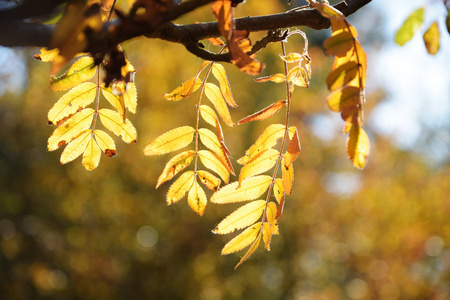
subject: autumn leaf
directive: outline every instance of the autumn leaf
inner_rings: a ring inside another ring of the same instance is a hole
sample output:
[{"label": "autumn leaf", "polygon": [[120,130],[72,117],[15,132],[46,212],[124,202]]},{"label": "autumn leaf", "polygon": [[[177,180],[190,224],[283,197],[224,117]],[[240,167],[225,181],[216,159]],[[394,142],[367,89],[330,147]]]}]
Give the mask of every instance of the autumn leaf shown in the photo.
[{"label": "autumn leaf", "polygon": [[118,113],[114,111],[107,109],[100,109],[98,113],[100,117],[101,123],[109,130],[119,137],[126,143],[137,143],[137,133],[135,128],[129,120],[127,119],[124,121],[122,116]]},{"label": "autumn leaf", "polygon": [[188,126],[183,126],[171,130],[159,136],[148,145],[144,148],[144,154],[149,156],[154,155],[160,155],[175,151],[185,147],[192,142],[194,136],[195,128]]},{"label": "autumn leaf", "polygon": [[251,225],[257,221],[261,216],[264,210],[266,204],[265,200],[257,200],[249,203],[237,209],[221,221],[213,231],[213,233],[222,234],[226,234],[242,229]]},{"label": "autumn leaf", "polygon": [[292,191],[293,185],[294,176],[293,169],[293,165],[286,166],[284,157],[283,155],[282,164],[282,175],[283,185],[284,191],[287,196],[290,196]]},{"label": "autumn leaf", "polygon": [[215,192],[218,188],[221,182],[221,180],[207,171],[202,170],[198,170],[197,173],[197,178],[209,189]]},{"label": "autumn leaf", "polygon": [[213,109],[206,105],[201,105],[200,108],[200,114],[203,119],[206,122],[211,125],[215,127],[218,122],[217,116]]},{"label": "autumn leaf", "polygon": [[225,183],[228,183],[229,178],[229,174],[230,174],[225,162],[222,161],[218,156],[211,152],[206,150],[200,150],[199,152],[198,150],[198,155],[201,161],[204,166],[218,174],[222,179]]},{"label": "autumn leaf", "polygon": [[439,38],[440,40],[440,34],[438,24],[439,23],[435,22],[430,25],[430,26],[426,32],[424,33],[423,38],[425,45],[429,54],[434,55],[439,51],[440,43]]},{"label": "autumn leaf", "polygon": [[338,34],[334,34],[330,37],[325,40],[324,43],[324,49],[326,54],[330,56],[344,56],[353,46],[353,45],[354,38],[351,32],[346,31],[342,31]]},{"label": "autumn leaf", "polygon": [[163,183],[171,179],[177,174],[186,168],[192,162],[193,158],[195,152],[193,150],[189,150],[181,153],[175,156],[168,161],[158,179],[156,187],[157,188]]},{"label": "autumn leaf", "polygon": [[192,210],[201,216],[203,215],[207,204],[207,198],[205,193],[201,186],[199,185],[195,179],[194,180],[193,185],[189,191],[188,196],[188,203]]},{"label": "autumn leaf", "polygon": [[334,91],[346,85],[351,85],[351,82],[355,79],[358,72],[359,65],[354,61],[350,61],[341,65],[335,69],[331,71],[326,80],[329,91]]},{"label": "autumn leaf", "polygon": [[269,170],[274,166],[276,162],[279,155],[279,151],[275,149],[267,149],[259,155],[245,164],[241,170],[239,178],[240,183],[245,179],[255,175],[260,174]]},{"label": "autumn leaf", "polygon": [[206,83],[205,86],[205,94],[214,106],[220,117],[221,117],[225,124],[229,126],[234,126],[234,124],[231,118],[231,116],[222,94],[219,88],[215,85],[211,83]]},{"label": "autumn leaf", "polygon": [[113,106],[122,117],[123,118],[125,118],[125,101],[123,95],[117,95],[113,92],[112,87],[113,86],[109,86],[107,89],[103,83],[101,87],[101,88],[103,96],[107,99],[109,103]]},{"label": "autumn leaf", "polygon": [[330,94],[327,101],[330,109],[335,112],[339,112],[347,108],[353,107],[357,106],[360,102],[360,88],[351,86],[346,86],[341,89],[335,91]]},{"label": "autumn leaf", "polygon": [[82,56],[68,69],[69,70],[59,77],[51,77],[50,89],[53,91],[60,91],[69,89],[79,85],[80,84],[91,79],[95,74],[97,69],[93,58],[89,56]]},{"label": "autumn leaf", "polygon": [[361,169],[365,167],[370,150],[370,142],[368,137],[365,131],[359,126],[353,126],[350,132],[347,142],[347,153],[354,166]]},{"label": "autumn leaf", "polygon": [[284,191],[283,180],[277,177],[274,183],[273,190],[274,196],[278,203],[280,203],[281,199],[284,198]]},{"label": "autumn leaf", "polygon": [[284,163],[288,166],[290,165],[296,160],[300,153],[301,149],[300,143],[298,135],[298,131],[296,130],[294,135],[290,142],[286,152],[284,155]]},{"label": "autumn leaf", "polygon": [[344,19],[345,17],[342,13],[333,7],[326,3],[321,3],[317,2],[314,0],[309,0],[310,5],[316,9],[321,15],[329,19],[340,20]]},{"label": "autumn leaf", "polygon": [[116,147],[114,141],[109,134],[101,130],[94,130],[94,137],[97,144],[100,148],[108,157],[112,157],[116,155],[117,154],[116,149]]},{"label": "autumn leaf", "polygon": [[228,39],[230,32],[233,28],[232,21],[232,14],[233,10],[231,6],[231,1],[229,0],[218,0],[212,2],[211,7],[212,10],[218,20],[218,25],[221,35]]},{"label": "autumn leaf", "polygon": [[214,63],[212,67],[212,72],[215,78],[218,80],[220,85],[220,89],[225,100],[228,104],[229,105],[234,108],[238,106],[234,99],[232,94],[230,85],[228,81],[224,67],[220,64],[218,63]]},{"label": "autumn leaf", "polygon": [[262,120],[264,120],[272,116],[282,109],[286,104],[286,100],[279,100],[271,105],[257,112],[242,119],[238,121],[235,125],[239,125],[253,121]]},{"label": "autumn leaf", "polygon": [[[234,269],[236,270],[239,266],[243,263],[255,252],[259,245],[261,240],[261,236],[260,231],[256,238],[250,246],[246,253],[244,255],[237,264]],[[261,225],[260,222],[259,224]]]},{"label": "autumn leaf", "polygon": [[164,98],[165,98],[169,101],[178,101],[184,98],[188,97],[199,88],[201,84],[201,80],[196,77],[192,77],[174,90],[172,92],[163,94]]},{"label": "autumn leaf", "polygon": [[52,134],[48,140],[48,145],[47,147],[48,151],[53,151],[64,145],[68,143],[80,135],[84,131],[88,129],[91,125],[93,120],[94,110],[89,108],[86,108],[59,126]]},{"label": "autumn leaf", "polygon": [[284,56],[280,54],[281,59],[286,62],[289,63],[299,62],[302,58],[302,55],[298,53],[291,53]]},{"label": "autumn leaf", "polygon": [[412,39],[417,30],[422,26],[424,20],[424,16],[425,8],[421,7],[411,13],[402,25],[396,34],[395,41],[398,45],[402,46]]},{"label": "autumn leaf", "polygon": [[90,135],[92,134],[92,130],[88,129],[84,131],[76,138],[65,147],[61,155],[60,160],[61,164],[65,164],[70,162],[74,160],[82,154],[86,149],[87,145],[90,141]]},{"label": "autumn leaf", "polygon": [[177,202],[182,199],[191,188],[194,182],[194,172],[192,171],[187,171],[180,176],[170,187],[167,193],[166,200],[168,205],[170,205]]},{"label": "autumn leaf", "polygon": [[51,109],[48,113],[48,119],[51,124],[55,125],[59,125],[69,118],[79,110],[83,109],[94,101],[97,89],[96,85],[90,82],[85,82],[75,87],[61,97]]},{"label": "autumn leaf", "polygon": [[260,233],[261,223],[257,223],[252,226],[246,229],[234,238],[227,243],[223,248],[221,254],[224,255],[233,253],[243,249],[248,246],[257,239],[257,238]]},{"label": "autumn leaf", "polygon": [[221,156],[222,154],[222,150],[219,139],[218,138],[211,130],[204,128],[200,128],[198,131],[200,139],[203,145],[204,145],[209,149],[216,153],[217,155]]},{"label": "autumn leaf", "polygon": [[35,54],[34,57],[35,59],[40,60],[43,62],[50,62],[54,60],[58,55],[59,53],[59,49],[55,48],[56,49],[41,48],[39,54]]},{"label": "autumn leaf", "polygon": [[265,82],[269,81],[273,82],[278,83],[282,82],[286,80],[286,76],[285,75],[281,73],[277,73],[277,74],[270,75],[265,77],[262,77],[255,79],[255,81],[260,82]]},{"label": "autumn leaf", "polygon": [[229,203],[239,202],[256,199],[262,195],[268,188],[272,179],[269,175],[259,175],[243,180],[239,187],[239,182],[234,182],[227,185],[223,187],[218,191],[211,196],[210,200],[211,202],[220,204]]},{"label": "autumn leaf", "polygon": [[82,163],[83,166],[89,171],[91,171],[98,167],[101,155],[101,150],[97,144],[94,139],[94,137],[91,133],[90,138],[90,139],[87,145],[86,149],[83,154]]}]

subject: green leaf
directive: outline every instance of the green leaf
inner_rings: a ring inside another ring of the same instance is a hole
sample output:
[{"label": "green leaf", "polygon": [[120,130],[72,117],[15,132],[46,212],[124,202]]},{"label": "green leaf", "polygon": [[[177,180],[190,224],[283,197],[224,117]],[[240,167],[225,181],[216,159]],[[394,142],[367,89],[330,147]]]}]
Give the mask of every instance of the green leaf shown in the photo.
[{"label": "green leaf", "polygon": [[395,41],[398,45],[402,46],[409,41],[410,41],[416,32],[422,25],[424,20],[424,16],[425,8],[421,7],[410,14],[396,34]]}]

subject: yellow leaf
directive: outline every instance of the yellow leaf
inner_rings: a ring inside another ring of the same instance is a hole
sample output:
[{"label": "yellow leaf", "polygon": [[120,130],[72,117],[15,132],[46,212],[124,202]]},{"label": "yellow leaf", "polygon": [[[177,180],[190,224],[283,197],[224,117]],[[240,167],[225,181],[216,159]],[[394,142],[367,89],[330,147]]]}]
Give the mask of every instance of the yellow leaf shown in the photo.
[{"label": "yellow leaf", "polygon": [[269,202],[266,213],[266,218],[267,222],[271,225],[272,228],[276,223],[276,221],[277,205],[273,202]]},{"label": "yellow leaf", "polygon": [[218,188],[221,182],[221,180],[207,171],[202,170],[198,170],[197,172],[197,176],[200,181],[209,189],[215,192]]},{"label": "yellow leaf", "polygon": [[345,18],[345,16],[338,10],[326,3],[321,3],[317,2],[314,0],[310,1],[309,1],[311,5],[312,6],[323,16],[329,19],[334,20],[341,20]]},{"label": "yellow leaf", "polygon": [[268,251],[270,251],[270,244],[272,236],[272,232],[271,227],[269,223],[265,222],[264,224],[263,222],[263,230],[262,232],[264,244],[264,248]]},{"label": "yellow leaf", "polygon": [[170,93],[167,93],[163,94],[164,98],[165,98],[169,101],[178,101],[184,98],[188,97],[195,91],[199,88],[201,84],[201,80],[196,77],[193,77],[183,83],[178,87]]},{"label": "yellow leaf", "polygon": [[298,131],[296,130],[294,135],[290,142],[286,152],[284,156],[285,159],[284,162],[286,165],[290,165],[296,160],[300,153],[301,149],[300,142],[298,136]]},{"label": "yellow leaf", "polygon": [[95,98],[97,86],[90,82],[85,82],[80,85],[75,87],[61,97],[51,109],[48,113],[48,121],[54,125],[59,125],[69,118],[77,112],[93,102]]},{"label": "yellow leaf", "polygon": [[275,164],[279,155],[279,151],[275,149],[268,149],[260,154],[262,155],[257,156],[246,164],[241,170],[239,180],[240,183],[245,179],[253,176],[267,171],[271,169]]},{"label": "yellow leaf", "polygon": [[222,187],[219,191],[212,195],[210,201],[214,203],[221,204],[228,203],[241,202],[249,200],[253,200],[259,198],[268,188],[272,180],[271,176],[265,175],[259,175],[243,180],[239,187],[239,182],[234,182]]},{"label": "yellow leaf", "polygon": [[132,113],[136,113],[137,103],[137,93],[136,86],[134,82],[128,82],[126,85],[126,91],[123,95],[125,103],[125,107]]},{"label": "yellow leaf", "polygon": [[230,113],[219,88],[215,85],[211,83],[206,83],[205,86],[205,94],[210,101],[211,101],[219,115],[221,117],[225,124],[229,126],[234,126]]},{"label": "yellow leaf", "polygon": [[292,164],[288,166],[284,163],[284,158],[283,156],[282,171],[282,177],[284,190],[286,195],[289,196],[291,195],[293,184],[294,175],[293,166]]},{"label": "yellow leaf", "polygon": [[349,85],[355,78],[358,72],[358,68],[359,68],[358,64],[354,61],[350,61],[341,65],[335,69],[328,75],[326,80],[329,91],[334,91],[346,85]]},{"label": "yellow leaf", "polygon": [[343,20],[330,20],[332,32],[333,37],[335,35],[341,34],[343,31],[351,33],[351,34],[356,40],[357,36],[357,32],[355,28],[351,25],[349,23],[346,19],[341,19]]},{"label": "yellow leaf", "polygon": [[90,127],[93,119],[94,110],[90,108],[86,108],[59,126],[52,134],[48,140],[48,151],[53,151],[64,145],[68,143],[80,135],[84,131]]},{"label": "yellow leaf", "polygon": [[283,137],[285,133],[285,126],[281,124],[270,124],[258,138],[254,144],[246,151],[244,156],[237,161],[240,164],[245,164],[259,154],[265,150],[271,148],[276,144],[278,139]]},{"label": "yellow leaf", "polygon": [[238,251],[243,249],[248,246],[255,241],[260,233],[261,225],[261,223],[258,223],[246,229],[227,243],[223,248],[221,254],[224,255],[230,254]]},{"label": "yellow leaf", "polygon": [[61,156],[60,160],[61,164],[65,164],[74,160],[84,152],[90,140],[90,136],[92,132],[89,128],[83,132],[75,139],[66,146],[61,155]]},{"label": "yellow leaf", "polygon": [[98,167],[101,155],[101,150],[95,141],[92,134],[91,136],[90,134],[90,139],[85,151],[84,152],[83,156],[82,161],[83,166],[89,171],[91,171]]},{"label": "yellow leaf", "polygon": [[107,88],[106,89],[105,84],[102,84],[101,87],[103,96],[107,99],[109,103],[113,106],[122,117],[123,120],[125,117],[125,103],[123,95],[118,94],[113,91],[111,85]]},{"label": "yellow leaf", "polygon": [[201,105],[200,108],[200,113],[203,119],[209,124],[215,127],[218,122],[217,116],[213,109],[206,105]]},{"label": "yellow leaf", "polygon": [[193,127],[187,126],[183,126],[171,130],[159,136],[148,145],[144,148],[144,154],[149,156],[154,155],[160,155],[175,151],[185,147],[191,143],[193,139],[195,130]]},{"label": "yellow leaf", "polygon": [[335,112],[339,112],[346,109],[358,106],[360,103],[360,88],[352,86],[344,86],[343,88],[335,91],[330,94],[327,100],[329,108]]},{"label": "yellow leaf", "polygon": [[267,218],[267,222],[263,223],[263,238],[266,250],[270,252],[270,244],[272,236],[278,231],[275,217],[277,210],[276,204],[274,202],[270,202],[267,208],[266,214]]},{"label": "yellow leaf", "polygon": [[202,216],[204,213],[207,203],[207,198],[205,193],[201,186],[194,180],[192,188],[189,190],[188,197],[188,203],[192,210],[196,212],[198,215]]},{"label": "yellow leaf", "polygon": [[237,107],[237,105],[235,101],[231,92],[231,88],[228,81],[224,67],[220,64],[218,63],[214,63],[212,67],[212,72],[216,79],[219,81],[220,85],[220,89],[225,100],[231,107]]},{"label": "yellow leaf", "polygon": [[354,45],[354,38],[351,32],[345,31],[341,31],[339,34],[333,35],[325,40],[324,43],[324,49],[326,54],[330,56],[344,56]]},{"label": "yellow leaf", "polygon": [[291,53],[284,56],[280,54],[281,59],[286,62],[288,63],[292,63],[300,61],[301,58],[302,60],[302,55],[298,53]]},{"label": "yellow leaf", "polygon": [[438,24],[439,23],[435,22],[430,25],[430,26],[426,32],[424,33],[423,38],[425,45],[429,54],[433,55],[437,53],[439,50],[440,44],[439,40],[440,38],[440,34]]},{"label": "yellow leaf", "polygon": [[295,66],[297,67],[292,68],[287,75],[288,81],[298,86],[304,87],[307,88],[309,87],[309,82],[306,71],[303,67]]},{"label": "yellow leaf", "polygon": [[136,130],[130,121],[127,119],[124,121],[121,115],[114,111],[107,109],[100,109],[99,112],[100,119],[103,125],[108,129],[121,138],[125,143],[137,143],[137,134]]},{"label": "yellow leaf", "polygon": [[242,229],[251,225],[257,221],[261,216],[264,210],[266,204],[265,200],[257,200],[249,203],[237,209],[221,221],[213,231],[213,233],[222,234],[226,234]]},{"label": "yellow leaf", "polygon": [[350,132],[347,142],[347,153],[354,166],[361,169],[365,167],[366,163],[370,150],[370,142],[368,136],[364,130],[359,126],[353,126]]},{"label": "yellow leaf", "polygon": [[234,125],[238,125],[246,123],[253,121],[262,120],[264,120],[274,115],[286,105],[286,100],[279,100],[271,105],[257,112],[242,119]]},{"label": "yellow leaf", "polygon": [[215,172],[222,178],[225,183],[228,183],[229,177],[229,173],[228,169],[226,165],[218,156],[211,152],[206,150],[201,150],[197,152],[200,158],[200,159],[204,166],[211,170]]},{"label": "yellow leaf", "polygon": [[219,139],[218,138],[211,130],[204,128],[200,128],[198,131],[200,138],[201,142],[209,149],[216,153],[219,156],[223,155],[222,154],[222,150]]},{"label": "yellow leaf", "polygon": [[41,48],[39,54],[35,54],[34,57],[35,59],[40,60],[44,62],[50,62],[54,60],[58,55],[59,53],[59,49],[56,48],[48,50],[50,49],[46,48]]},{"label": "yellow leaf", "polygon": [[97,144],[100,148],[108,157],[112,157],[116,155],[117,154],[116,149],[116,147],[114,141],[109,134],[101,130],[95,130],[94,133],[95,140]]},{"label": "yellow leaf", "polygon": [[184,197],[186,193],[190,190],[194,182],[194,172],[192,171],[187,171],[180,176],[170,187],[167,193],[167,195],[166,200],[168,205],[170,205],[177,202]]},{"label": "yellow leaf", "polygon": [[60,91],[69,89],[74,87],[90,79],[95,75],[96,69],[95,63],[93,58],[89,56],[83,56],[76,61],[68,70],[68,71],[59,77],[55,77],[51,78],[50,89],[53,91]]},{"label": "yellow leaf", "polygon": [[354,41],[355,47],[350,50],[345,56],[340,57],[336,57],[333,64],[332,70],[336,70],[341,66],[347,63],[352,61],[356,63],[359,67],[356,78],[348,83],[348,85],[356,86],[360,86],[361,88],[365,87],[366,78],[367,62],[367,58],[366,54],[364,50],[358,41]]},{"label": "yellow leaf", "polygon": [[282,179],[278,178],[275,181],[273,188],[275,199],[276,199],[279,204],[281,200],[284,196],[284,192],[283,183]]},{"label": "yellow leaf", "polygon": [[243,263],[255,252],[259,245],[261,240],[261,236],[260,231],[257,237],[251,245],[245,254],[238,263],[235,267],[236,270],[242,263]]},{"label": "yellow leaf", "polygon": [[157,188],[163,183],[171,179],[177,174],[188,166],[189,166],[192,161],[195,152],[193,150],[189,150],[181,153],[175,156],[168,161],[164,168],[164,169],[158,179],[156,187]]},{"label": "yellow leaf", "polygon": [[281,73],[277,73],[269,76],[262,77],[255,79],[255,81],[260,82],[265,82],[269,81],[273,82],[278,83],[284,82],[286,80],[286,76],[285,75]]}]

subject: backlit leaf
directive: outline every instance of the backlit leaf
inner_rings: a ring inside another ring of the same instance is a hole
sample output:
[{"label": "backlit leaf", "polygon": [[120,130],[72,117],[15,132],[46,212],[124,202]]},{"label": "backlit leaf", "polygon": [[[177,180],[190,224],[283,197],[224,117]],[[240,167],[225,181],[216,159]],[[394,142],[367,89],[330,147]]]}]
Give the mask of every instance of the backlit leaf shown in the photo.
[{"label": "backlit leaf", "polygon": [[253,200],[259,198],[268,188],[272,179],[269,175],[259,175],[243,180],[239,188],[239,182],[234,182],[227,185],[223,187],[210,198],[211,202],[220,204],[229,203],[240,202],[249,200]]},{"label": "backlit leaf", "polygon": [[225,183],[228,183],[229,177],[229,172],[226,166],[225,162],[222,161],[218,156],[211,152],[206,150],[199,150],[198,154],[203,165],[209,169],[213,171],[219,175]]},{"label": "backlit leaf", "polygon": [[201,186],[194,179],[193,185],[189,191],[188,196],[188,203],[192,210],[196,212],[198,215],[202,216],[204,213],[207,203],[207,198],[205,193]]},{"label": "backlit leaf", "polygon": [[180,176],[170,187],[167,193],[166,200],[168,205],[170,205],[177,202],[184,197],[186,193],[190,190],[194,182],[194,172],[192,171],[187,171]]},{"label": "backlit leaf", "polygon": [[330,94],[327,101],[328,105],[333,112],[339,112],[347,108],[356,107],[360,102],[360,89],[356,87],[350,86],[346,86],[341,89],[335,91]]},{"label": "backlit leaf", "polygon": [[284,190],[283,183],[282,179],[278,178],[277,178],[274,183],[273,190],[275,198],[276,199],[279,204],[281,200],[284,196]]},{"label": "backlit leaf", "polygon": [[35,59],[40,60],[44,62],[50,62],[54,60],[58,55],[59,53],[59,49],[56,48],[48,50],[50,49],[46,48],[41,48],[39,54],[35,54],[34,57]]},{"label": "backlit leaf", "polygon": [[215,192],[218,188],[221,182],[221,180],[217,177],[213,175],[207,171],[202,170],[198,170],[197,173],[197,178],[209,189]]},{"label": "backlit leaf", "polygon": [[227,38],[229,35],[230,30],[232,30],[232,14],[231,1],[227,0],[220,0],[216,1],[213,1],[211,5],[212,10],[218,20],[218,25],[221,35]]},{"label": "backlit leaf", "polygon": [[164,98],[165,98],[169,101],[178,101],[189,96],[200,87],[201,83],[201,80],[197,77],[193,77],[183,83],[178,87],[170,93],[167,93],[163,94]]},{"label": "backlit leaf", "polygon": [[204,128],[200,128],[198,132],[199,132],[200,139],[203,144],[204,145],[209,149],[216,153],[216,154],[220,156],[222,155],[222,151],[218,137],[211,130]]},{"label": "backlit leaf", "polygon": [[266,250],[270,252],[270,243],[273,233],[274,235],[278,231],[275,216],[276,216],[277,208],[276,204],[274,202],[270,202],[267,207],[266,216],[267,221],[263,225],[263,238]]},{"label": "backlit leaf", "polygon": [[195,130],[193,127],[187,126],[183,126],[171,130],[159,136],[148,145],[144,148],[144,154],[149,156],[154,155],[160,155],[175,151],[185,147],[191,143],[193,139]]},{"label": "backlit leaf", "polygon": [[48,140],[48,151],[53,151],[64,145],[68,143],[80,135],[84,131],[90,127],[92,123],[94,112],[94,110],[90,108],[86,108],[59,126],[52,134]]},{"label": "backlit leaf", "polygon": [[284,56],[280,54],[280,56],[282,59],[284,61],[288,63],[292,63],[300,61],[301,58],[302,60],[302,55],[298,53],[291,53]]},{"label": "backlit leaf", "polygon": [[77,112],[93,102],[95,98],[97,86],[90,82],[86,82],[75,87],[61,97],[51,109],[48,113],[48,121],[54,125],[58,125]]},{"label": "backlit leaf", "polygon": [[74,87],[90,79],[95,75],[96,69],[95,63],[93,58],[89,56],[83,56],[76,61],[68,70],[68,71],[59,77],[51,77],[50,89],[53,91],[60,91],[69,89]]},{"label": "backlit leaf", "polygon": [[95,141],[93,135],[90,135],[90,139],[85,151],[84,150],[82,161],[83,166],[89,171],[91,171],[98,167],[101,155],[101,150]]},{"label": "backlit leaf", "polygon": [[215,85],[211,83],[206,83],[205,86],[205,94],[210,101],[211,101],[215,108],[217,112],[224,122],[229,126],[234,126],[230,113],[219,88]]},{"label": "backlit leaf", "polygon": [[103,96],[107,99],[110,104],[115,108],[120,115],[121,115],[123,119],[125,115],[125,103],[123,95],[117,95],[113,92],[112,87],[113,86],[109,86],[107,89],[103,83],[101,87]]},{"label": "backlit leaf", "polygon": [[217,118],[217,116],[213,109],[206,105],[201,105],[200,108],[200,113],[203,119],[209,124],[215,127],[218,121]]},{"label": "backlit leaf", "polygon": [[213,233],[222,234],[227,234],[241,229],[249,226],[256,222],[260,218],[262,214],[266,204],[265,200],[256,200],[244,205],[233,212],[221,221],[213,231]]},{"label": "backlit leaf", "polygon": [[316,0],[311,0],[310,3],[321,15],[329,19],[341,20],[345,18],[345,16],[338,10],[326,3],[321,3],[314,1]]},{"label": "backlit leaf", "polygon": [[61,155],[60,161],[62,165],[72,161],[81,155],[86,149],[88,143],[89,143],[91,133],[93,132],[89,129],[83,132],[75,139],[66,146]]},{"label": "backlit leaf", "polygon": [[137,95],[136,86],[134,82],[130,82],[126,83],[126,91],[123,95],[125,103],[125,107],[132,113],[136,113],[137,101]]},{"label": "backlit leaf", "polygon": [[300,143],[298,136],[298,131],[296,130],[294,135],[290,142],[286,152],[284,155],[284,163],[289,166],[290,165],[296,160],[299,155],[301,150]]},{"label": "backlit leaf", "polygon": [[330,56],[343,56],[355,45],[353,44],[354,38],[353,36],[350,32],[346,31],[342,31],[341,33],[334,35],[334,34],[330,37],[325,40],[324,43],[324,49],[326,54]]},{"label": "backlit leaf", "polygon": [[365,131],[359,126],[353,126],[350,132],[347,142],[347,153],[354,166],[361,169],[366,165],[367,158],[369,154],[370,150],[370,142],[368,137]]},{"label": "backlit leaf", "polygon": [[286,105],[286,100],[279,100],[271,105],[257,112],[242,119],[234,125],[238,125],[246,123],[253,121],[262,120],[264,120],[274,115]]},{"label": "backlit leaf", "polygon": [[[261,240],[261,236],[260,231],[256,238],[247,251],[235,267],[236,270],[242,263],[243,263],[255,252],[259,245]],[[260,222],[259,224],[261,225]]]},{"label": "backlit leaf", "polygon": [[398,31],[395,38],[395,42],[399,45],[402,46],[409,41],[410,41],[416,32],[422,25],[424,20],[424,16],[425,8],[421,7],[410,14]]},{"label": "backlit leaf", "polygon": [[281,124],[270,124],[258,138],[254,144],[246,151],[244,156],[237,161],[240,164],[244,164],[263,151],[272,147],[277,143],[277,140],[283,137],[285,133],[285,126]]},{"label": "backlit leaf", "polygon": [[255,81],[260,82],[265,82],[269,81],[273,82],[278,83],[282,82],[286,80],[286,76],[285,75],[281,73],[277,73],[277,74],[270,75],[265,77],[262,77],[255,79]]},{"label": "backlit leaf", "polygon": [[433,22],[430,26],[426,32],[424,33],[423,38],[425,45],[429,54],[433,55],[437,53],[439,49],[440,45],[440,34],[437,22]]},{"label": "backlit leaf", "polygon": [[192,161],[195,152],[193,150],[189,150],[181,153],[175,156],[168,161],[164,168],[164,169],[158,179],[156,187],[157,188],[163,183],[171,179],[177,174],[188,166],[189,166]]},{"label": "backlit leaf", "polygon": [[282,171],[282,177],[284,190],[286,195],[289,196],[290,196],[292,191],[293,185],[294,174],[293,171],[293,166],[292,164],[288,166],[284,163],[284,158],[283,156]]},{"label": "backlit leaf", "polygon": [[114,111],[107,109],[100,109],[99,114],[101,122],[104,126],[122,139],[126,143],[137,143],[137,134],[136,130],[130,121],[126,118],[125,123],[122,116],[118,113]]},{"label": "backlit leaf", "polygon": [[348,84],[354,80],[357,74],[358,70],[358,64],[354,61],[350,61],[341,65],[337,68],[331,71],[326,80],[329,91],[334,91]]},{"label": "backlit leaf", "polygon": [[109,134],[101,130],[95,130],[94,133],[95,140],[97,144],[100,148],[108,157],[112,157],[116,155],[117,154],[116,149],[116,147],[114,141]]},{"label": "backlit leaf", "polygon": [[249,161],[241,170],[240,174],[239,181],[240,182],[245,179],[255,175],[260,174],[269,170],[274,166],[276,162],[279,155],[279,151],[275,149],[267,149],[266,151],[262,152],[262,154]]},{"label": "backlit leaf", "polygon": [[227,243],[223,248],[221,254],[224,255],[233,253],[243,249],[248,246],[255,241],[260,233],[261,223],[258,223],[246,229],[234,238]]},{"label": "backlit leaf", "polygon": [[212,67],[212,72],[216,79],[219,81],[220,85],[220,89],[225,100],[228,104],[229,105],[233,107],[237,107],[237,105],[235,101],[231,92],[231,90],[226,74],[224,67],[220,64],[218,63],[214,63]]}]

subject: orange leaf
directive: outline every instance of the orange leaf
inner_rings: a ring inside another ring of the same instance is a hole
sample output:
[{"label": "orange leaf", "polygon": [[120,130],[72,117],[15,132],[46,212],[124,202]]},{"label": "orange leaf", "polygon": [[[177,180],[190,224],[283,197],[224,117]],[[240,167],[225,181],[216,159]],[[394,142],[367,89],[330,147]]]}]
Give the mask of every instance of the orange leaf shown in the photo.
[{"label": "orange leaf", "polygon": [[260,82],[264,82],[271,81],[277,83],[278,83],[282,82],[286,80],[286,76],[285,75],[281,73],[276,73],[278,74],[275,74],[259,78],[255,79],[255,81]]},{"label": "orange leaf", "polygon": [[440,45],[439,38],[440,40],[440,34],[437,22],[433,22],[430,26],[426,32],[424,33],[423,38],[425,45],[429,54],[433,55],[437,53],[439,49]]},{"label": "orange leaf", "polygon": [[286,105],[286,100],[280,100],[271,105],[253,114],[242,119],[235,124],[238,125],[258,120],[264,120],[274,115]]},{"label": "orange leaf", "polygon": [[290,142],[287,150],[284,156],[285,159],[284,162],[287,166],[291,165],[293,161],[295,161],[299,155],[301,150],[300,142],[298,136],[298,131],[296,130],[294,135]]},{"label": "orange leaf", "polygon": [[370,142],[368,137],[365,131],[359,126],[353,126],[350,132],[347,142],[347,153],[354,166],[361,169],[366,165],[367,158],[369,154],[370,150]]}]

